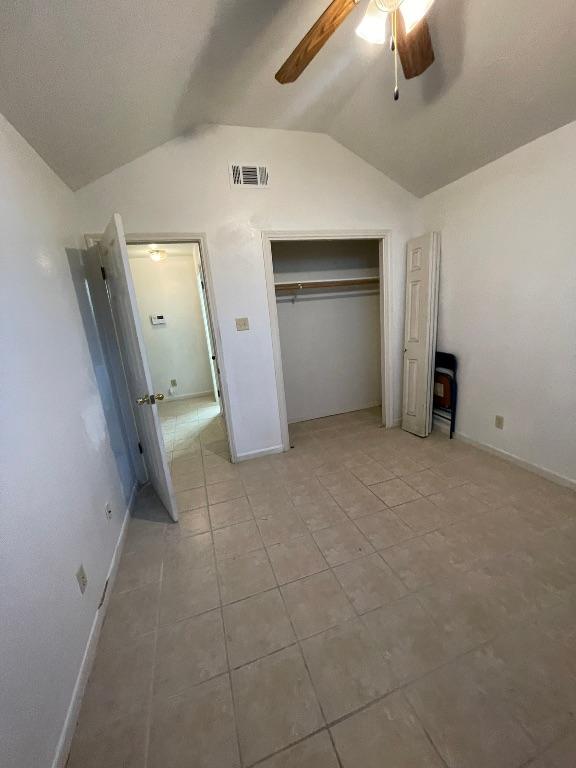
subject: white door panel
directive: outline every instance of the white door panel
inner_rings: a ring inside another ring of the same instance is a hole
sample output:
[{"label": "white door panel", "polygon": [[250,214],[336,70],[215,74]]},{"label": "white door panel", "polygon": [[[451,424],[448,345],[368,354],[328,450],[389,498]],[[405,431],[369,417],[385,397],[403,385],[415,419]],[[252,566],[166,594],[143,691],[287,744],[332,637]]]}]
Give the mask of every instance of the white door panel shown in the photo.
[{"label": "white door panel", "polygon": [[116,401],[120,418],[121,428],[137,481],[142,484],[148,481],[148,473],[142,456],[138,450],[139,437],[130,398],[124,365],[120,350],[106,283],[102,278],[101,246],[98,242],[86,251],[86,276],[95,317],[106,360],[112,388],[112,396]]},{"label": "white door panel", "polygon": [[439,234],[431,233],[410,241],[407,246],[406,267],[405,334],[403,376],[403,395],[402,428],[419,436],[426,436],[431,432],[432,423],[433,370],[436,344],[439,262]]},{"label": "white door panel", "polygon": [[140,441],[151,484],[173,520],[178,520],[178,515],[171,478],[164,450],[164,446],[157,406],[154,402],[138,406],[137,399],[154,394],[144,343],[136,297],[131,273],[122,222],[119,215],[115,214],[109,224],[101,242],[101,257],[105,272],[107,288],[113,317]]}]

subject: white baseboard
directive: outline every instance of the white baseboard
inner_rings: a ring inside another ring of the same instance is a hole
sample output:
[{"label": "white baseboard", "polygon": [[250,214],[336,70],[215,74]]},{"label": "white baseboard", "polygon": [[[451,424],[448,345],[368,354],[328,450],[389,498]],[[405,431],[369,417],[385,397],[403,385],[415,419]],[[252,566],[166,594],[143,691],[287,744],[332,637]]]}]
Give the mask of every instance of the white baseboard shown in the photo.
[{"label": "white baseboard", "polygon": [[186,394],[170,395],[166,394],[164,403],[175,401],[199,397],[204,397],[209,395],[213,396],[214,393],[213,390],[207,390],[209,391],[194,392]]},{"label": "white baseboard", "polygon": [[[539,465],[529,462],[514,454],[488,444],[477,441],[465,434],[459,431],[455,431],[454,436],[463,442],[493,455],[503,458],[518,466],[559,485],[576,490],[576,480],[561,475]],[[442,431],[449,432],[448,424],[436,423],[433,425]]]},{"label": "white baseboard", "polygon": [[263,449],[261,449],[256,451],[238,454],[235,461],[240,462],[268,455],[271,455],[283,452],[283,445],[278,445]]},{"label": "white baseboard", "polygon": [[382,405],[381,401],[375,401],[364,405],[352,407],[335,413],[330,413],[318,416],[305,416],[288,419],[288,423],[291,424],[299,423],[305,421],[318,420],[324,418],[328,418],[332,416],[336,416],[377,407]]},{"label": "white baseboard", "polygon": [[75,731],[86,686],[93,665],[100,633],[107,609],[117,572],[120,558],[124,546],[128,525],[138,486],[135,484],[132,490],[126,511],[120,534],[117,541],[109,568],[107,578],[108,585],[103,603],[96,612],[76,681],[62,731],[57,746],[52,768],[64,768],[67,761]]}]

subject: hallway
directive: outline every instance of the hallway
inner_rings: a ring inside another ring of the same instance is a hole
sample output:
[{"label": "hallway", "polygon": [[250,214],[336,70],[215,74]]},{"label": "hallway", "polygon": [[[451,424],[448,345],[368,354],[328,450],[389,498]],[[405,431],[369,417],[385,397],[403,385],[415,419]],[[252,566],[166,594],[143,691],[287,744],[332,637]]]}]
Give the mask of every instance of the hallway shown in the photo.
[{"label": "hallway", "polygon": [[161,407],[181,513],[179,524],[170,524],[146,489],[137,500],[67,768],[229,768],[259,764],[266,768],[447,768],[570,768],[576,749],[574,722],[576,700],[576,494],[502,460],[436,432],[425,441],[401,431],[379,429],[376,409],[292,425],[293,451],[235,465],[229,463],[219,426],[204,438],[182,432],[184,422]]},{"label": "hallway", "polygon": [[[206,451],[216,452],[223,457],[229,457],[225,423],[219,403],[215,401],[212,395],[165,401],[159,404],[158,408],[167,458],[171,462],[200,456],[202,445]],[[186,481],[181,479],[180,485],[186,486]],[[185,473],[178,473],[182,477]]]}]

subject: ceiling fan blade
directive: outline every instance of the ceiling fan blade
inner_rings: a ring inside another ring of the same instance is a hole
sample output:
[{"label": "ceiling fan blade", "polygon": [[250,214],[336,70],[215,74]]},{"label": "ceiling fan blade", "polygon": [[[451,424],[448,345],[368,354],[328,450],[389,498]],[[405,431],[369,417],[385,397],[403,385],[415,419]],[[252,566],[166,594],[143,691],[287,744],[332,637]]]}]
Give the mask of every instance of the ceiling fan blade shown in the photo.
[{"label": "ceiling fan blade", "polygon": [[359,0],[334,0],[310,29],[275,75],[276,80],[283,84],[295,81],[335,31],[358,4]]},{"label": "ceiling fan blade", "polygon": [[406,33],[402,13],[397,13],[397,46],[405,78],[409,79],[419,76],[434,62],[435,58],[428,25],[425,17],[408,33]]}]

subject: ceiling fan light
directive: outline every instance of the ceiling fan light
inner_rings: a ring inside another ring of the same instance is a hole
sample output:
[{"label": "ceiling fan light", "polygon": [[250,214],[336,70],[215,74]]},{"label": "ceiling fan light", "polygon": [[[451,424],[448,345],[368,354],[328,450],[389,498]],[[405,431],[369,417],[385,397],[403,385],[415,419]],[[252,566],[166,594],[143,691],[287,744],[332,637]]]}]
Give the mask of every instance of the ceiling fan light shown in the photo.
[{"label": "ceiling fan light", "polygon": [[379,8],[375,0],[370,0],[367,10],[362,20],[356,29],[356,34],[363,39],[370,43],[382,45],[388,42],[387,27],[387,13]]},{"label": "ceiling fan light", "polygon": [[402,13],[405,25],[406,32],[409,33],[428,12],[433,4],[435,0],[403,0],[400,9]]}]

